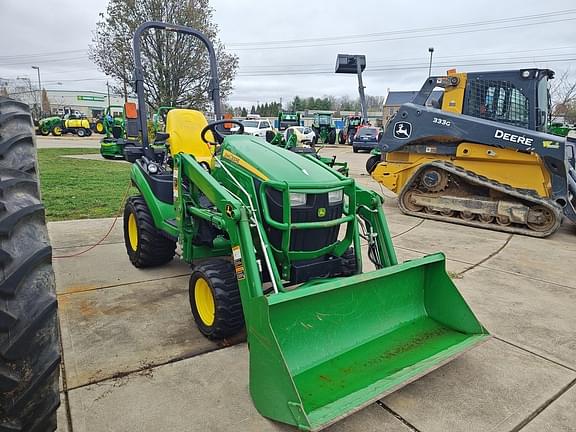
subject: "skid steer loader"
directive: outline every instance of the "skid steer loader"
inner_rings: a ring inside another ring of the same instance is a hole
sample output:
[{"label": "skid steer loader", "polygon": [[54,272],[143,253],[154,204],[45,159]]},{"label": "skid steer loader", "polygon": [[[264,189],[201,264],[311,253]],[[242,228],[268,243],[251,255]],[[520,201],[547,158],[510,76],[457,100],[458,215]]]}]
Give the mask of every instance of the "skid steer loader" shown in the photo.
[{"label": "skid steer loader", "polygon": [[[139,126],[146,131],[146,112],[140,44],[141,35],[149,29],[161,29],[196,36],[208,50],[211,72],[210,92],[217,121],[209,123],[200,111],[174,109],[167,113],[166,141],[169,157],[159,157],[151,149],[144,132],[139,155],[132,153],[131,179],[140,193],[127,201],[124,214],[124,235],[128,257],[135,267],[152,267],[172,261],[178,242],[182,259],[193,266],[188,289],[192,314],[200,331],[210,339],[226,338],[246,327],[250,358],[250,394],[257,409],[263,416],[307,430],[320,430],[440,366],[489,337],[447,275],[442,253],[398,264],[383,212],[382,198],[316,160],[270,144],[261,138],[242,134],[242,123],[222,118],[215,51],[207,36],[189,27],[148,21],[137,28],[134,37],[135,84],[139,102]],[[225,123],[238,124],[238,134],[222,135],[220,127]],[[367,241],[368,264],[362,256],[362,242]]]},{"label": "skid steer loader", "polygon": [[[429,77],[412,103],[404,104],[390,121],[380,142],[381,162],[376,165],[371,158],[368,168],[374,179],[398,195],[399,207],[404,213],[437,220],[539,237],[546,237],[559,229],[563,216],[576,223],[576,172],[569,162],[569,150],[566,138],[547,133],[549,103],[548,80],[554,77],[553,71],[545,69],[522,69],[524,70],[469,73],[449,72],[447,76]],[[444,89],[444,93],[437,107],[426,106],[426,102],[436,86]]]}]

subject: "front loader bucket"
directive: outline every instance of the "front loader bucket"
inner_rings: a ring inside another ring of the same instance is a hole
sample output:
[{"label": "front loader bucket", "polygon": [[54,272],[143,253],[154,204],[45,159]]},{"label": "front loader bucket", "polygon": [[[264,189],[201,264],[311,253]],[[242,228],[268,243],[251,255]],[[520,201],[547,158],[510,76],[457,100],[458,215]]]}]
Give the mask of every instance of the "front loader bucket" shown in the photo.
[{"label": "front loader bucket", "polygon": [[302,430],[319,430],[428,373],[490,337],[469,308],[446,273],[443,254],[436,254],[391,267],[359,275],[306,284],[292,291],[254,299],[248,326],[250,353],[250,391],[258,411],[264,416],[297,426]]}]

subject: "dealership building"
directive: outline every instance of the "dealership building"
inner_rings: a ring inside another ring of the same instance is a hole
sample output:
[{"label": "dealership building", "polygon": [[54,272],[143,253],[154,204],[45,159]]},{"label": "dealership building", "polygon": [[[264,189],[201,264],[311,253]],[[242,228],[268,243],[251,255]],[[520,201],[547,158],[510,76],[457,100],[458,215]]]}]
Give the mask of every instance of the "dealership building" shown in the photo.
[{"label": "dealership building", "polygon": [[[109,102],[107,93],[92,91],[47,90],[47,94],[50,104],[51,112],[55,114],[63,114],[65,110],[78,111],[84,114],[88,117],[97,117],[101,116],[109,105],[123,106],[125,101],[123,96],[119,95],[110,95],[110,100]],[[129,102],[136,102],[135,98],[129,96]]]}]

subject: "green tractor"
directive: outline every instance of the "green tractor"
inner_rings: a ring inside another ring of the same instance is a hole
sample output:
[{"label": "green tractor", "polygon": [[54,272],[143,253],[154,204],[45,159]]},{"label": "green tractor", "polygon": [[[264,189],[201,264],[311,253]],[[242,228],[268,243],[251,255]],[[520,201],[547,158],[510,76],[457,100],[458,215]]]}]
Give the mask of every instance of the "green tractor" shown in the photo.
[{"label": "green tractor", "polygon": [[106,108],[103,116],[95,123],[94,128],[95,132],[109,136],[117,135],[120,137],[124,135],[125,120],[124,107],[119,105],[111,105]]},{"label": "green tractor", "polygon": [[556,135],[564,137],[567,137],[571,130],[573,130],[571,127],[561,122],[552,122],[548,124],[547,132]]},{"label": "green tractor", "polygon": [[336,170],[344,176],[348,176],[349,172],[348,164],[345,162],[336,162],[336,156],[328,157],[321,156],[319,153],[322,147],[316,148],[315,144],[303,145],[299,142],[297,132],[293,132],[289,129],[286,135],[280,132],[276,132],[269,131],[266,136],[266,141],[273,145],[275,145],[302,155],[306,157],[312,157],[322,162],[331,168]]},{"label": "green tractor", "polygon": [[136,127],[128,128],[128,122],[130,118],[137,119],[137,111],[136,104],[128,102],[122,107],[122,115],[114,117],[110,115],[110,108],[120,108],[117,106],[111,106],[107,112],[107,119],[104,123],[106,129],[106,136],[100,142],[100,153],[104,159],[108,159],[112,160],[119,159],[125,159],[125,153],[126,149],[139,145],[140,134]]},{"label": "green tractor", "polygon": [[[243,135],[243,123],[222,118],[216,55],[212,43],[201,32],[179,25],[148,21],[137,29],[134,38],[135,85],[140,107],[138,122],[141,131],[147,130],[140,39],[147,29],[164,29],[197,37],[206,47],[210,58],[210,90],[216,121],[209,123],[200,111],[173,108],[167,115],[166,136],[169,155],[160,158],[151,147],[146,133],[142,134],[142,146],[132,152],[131,180],[139,192],[127,200],[124,213],[124,239],[130,262],[138,268],[158,266],[172,261],[179,243],[181,259],[190,264],[189,297],[191,311],[199,331],[209,339],[227,338],[246,328],[250,358],[250,393],[256,409],[264,416],[308,431],[318,430],[345,417],[435,369],[490,337],[463,299],[445,270],[445,256],[440,253],[398,264],[382,208],[383,199],[314,158],[305,157],[253,136]],[[238,126],[237,134],[223,135],[221,127],[228,122]],[[367,259],[362,255],[362,243],[367,244]]]},{"label": "green tractor", "polygon": [[63,129],[63,125],[62,118],[58,116],[51,116],[39,120],[37,129],[36,133],[43,136],[47,136],[54,131],[55,128]]},{"label": "green tractor", "polygon": [[332,113],[315,113],[314,116],[312,128],[317,136],[319,143],[330,144],[335,144],[336,140],[336,129],[333,124],[332,117]]},{"label": "green tractor", "polygon": [[299,113],[289,112],[279,112],[278,115],[277,122],[278,126],[278,130],[281,132],[285,131],[288,128],[292,126],[300,126],[301,118]]}]

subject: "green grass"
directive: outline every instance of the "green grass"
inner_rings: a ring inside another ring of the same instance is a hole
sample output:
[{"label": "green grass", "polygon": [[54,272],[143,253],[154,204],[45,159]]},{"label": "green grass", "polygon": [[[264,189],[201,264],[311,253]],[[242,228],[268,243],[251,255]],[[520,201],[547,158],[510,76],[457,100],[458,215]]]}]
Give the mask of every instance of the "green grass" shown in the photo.
[{"label": "green grass", "polygon": [[121,205],[121,201],[129,184],[130,174],[130,164],[104,161],[94,161],[66,158],[60,156],[95,153],[99,153],[98,149],[78,149],[65,148],[61,149],[38,149],[38,155],[40,171],[42,196],[46,210],[47,220],[52,221],[73,219],[98,218],[118,216]]}]

